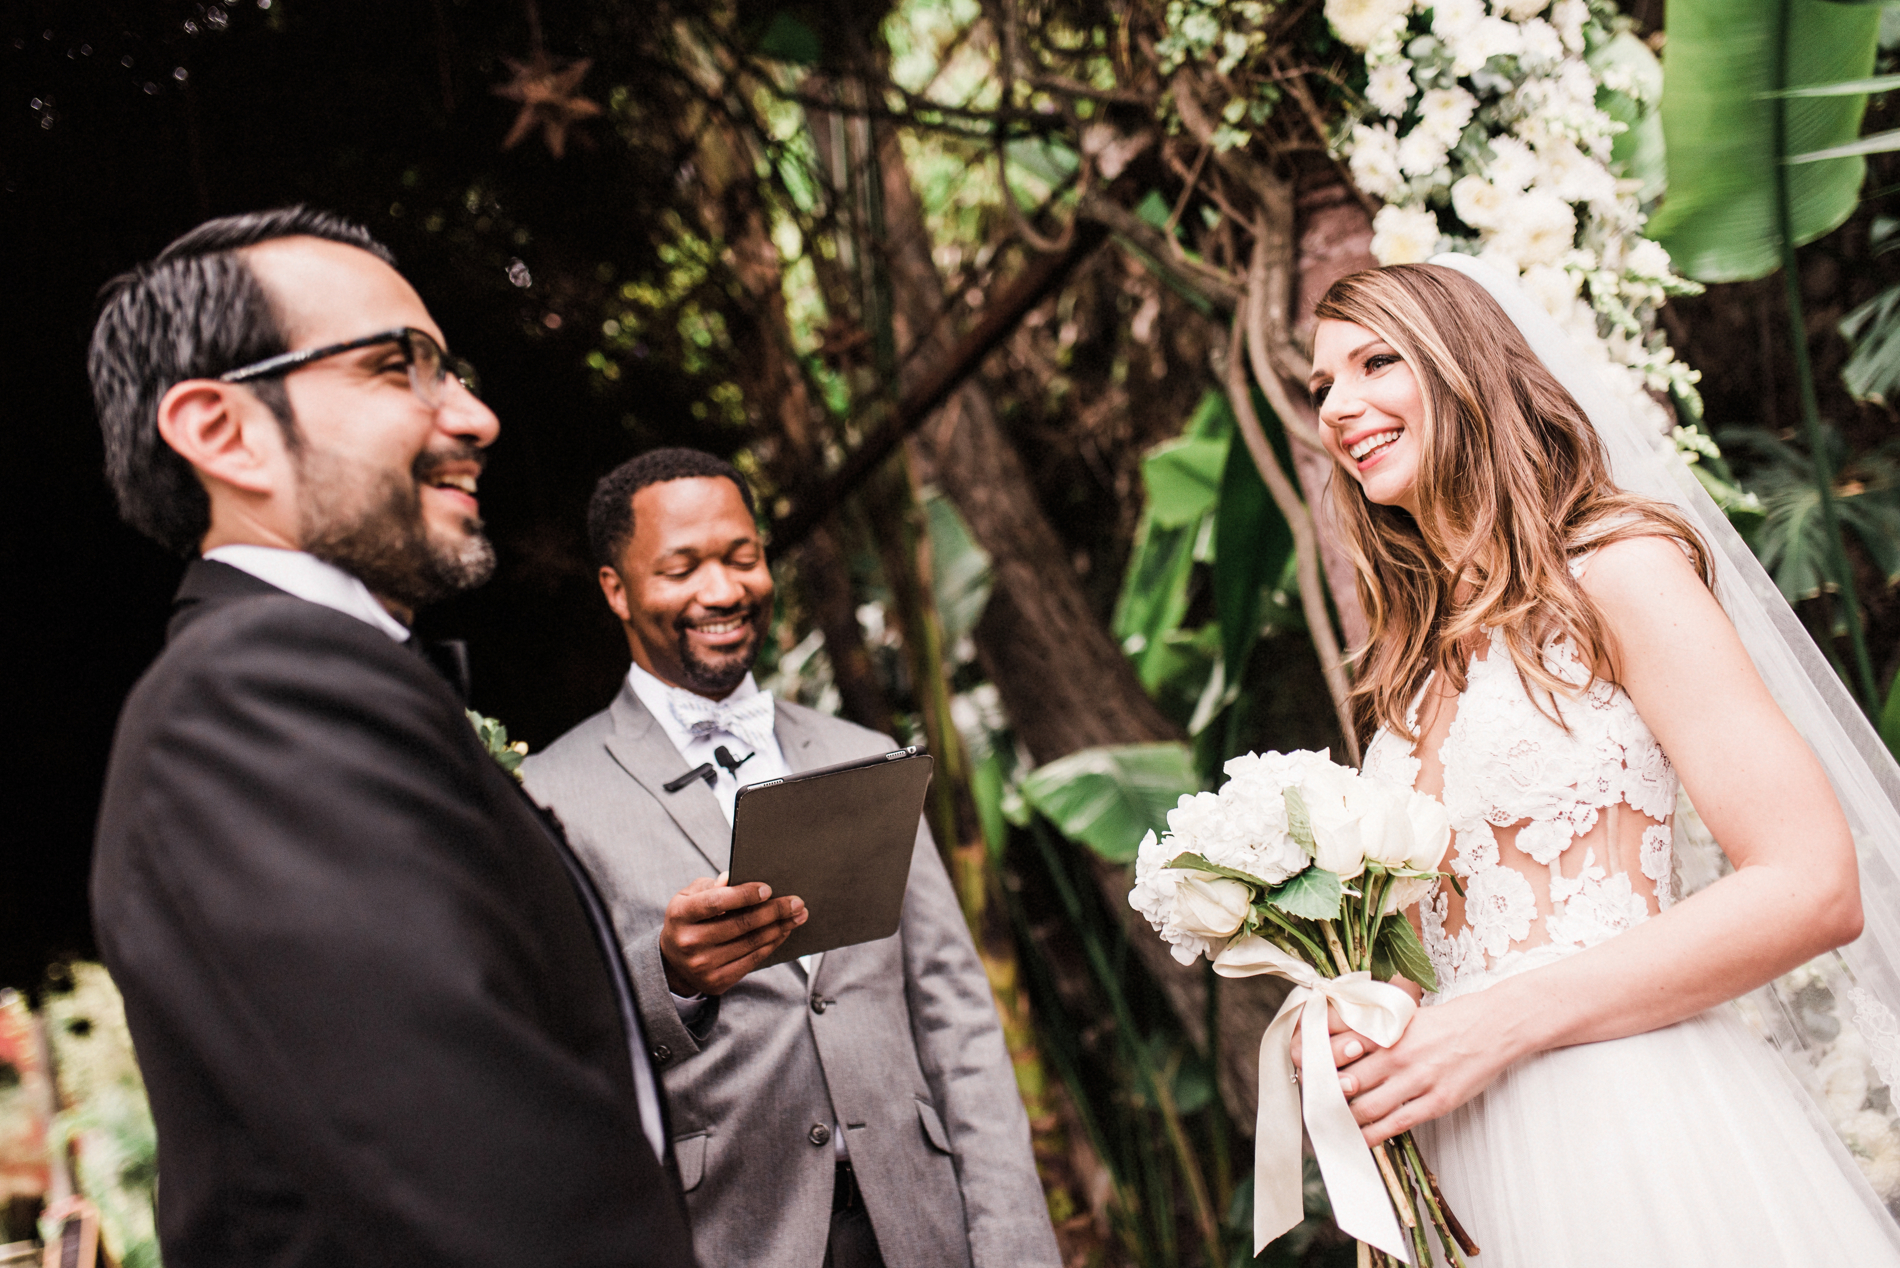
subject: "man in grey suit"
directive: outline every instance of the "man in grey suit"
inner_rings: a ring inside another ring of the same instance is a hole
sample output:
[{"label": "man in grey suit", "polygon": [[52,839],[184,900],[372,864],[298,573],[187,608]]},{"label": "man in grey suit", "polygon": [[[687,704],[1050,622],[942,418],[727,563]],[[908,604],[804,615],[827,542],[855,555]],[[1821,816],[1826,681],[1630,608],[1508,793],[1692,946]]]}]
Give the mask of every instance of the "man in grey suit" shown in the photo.
[{"label": "man in grey suit", "polygon": [[733,805],[739,785],[889,751],[892,739],[760,692],[749,671],[770,626],[773,587],[744,477],[727,463],[695,450],[665,449],[640,456],[602,478],[588,512],[603,594],[625,628],[634,665],[612,704],[523,765],[528,791],[557,815],[598,884],[624,946],[651,1055],[669,1096],[675,1151],[700,1257],[708,1265],[1053,1268],[1060,1263],[999,1021],[955,896],[927,829],[920,825],[898,934],[758,970],[807,913],[796,895],[772,896],[764,885],[725,886]]}]

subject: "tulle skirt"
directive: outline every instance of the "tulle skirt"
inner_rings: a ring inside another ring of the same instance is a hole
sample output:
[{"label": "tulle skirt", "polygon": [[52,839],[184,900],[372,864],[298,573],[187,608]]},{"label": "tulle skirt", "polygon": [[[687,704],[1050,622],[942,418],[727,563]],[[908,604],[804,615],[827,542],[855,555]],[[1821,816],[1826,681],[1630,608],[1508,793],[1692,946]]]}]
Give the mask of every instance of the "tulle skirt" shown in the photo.
[{"label": "tulle skirt", "polygon": [[1900,1230],[1779,1059],[1725,1006],[1667,1028],[1623,1039],[1554,1050],[1515,1064],[1478,1098],[1415,1133],[1455,1213],[1482,1250],[1475,1268],[1716,1268],[1861,1268],[1900,1264]]}]

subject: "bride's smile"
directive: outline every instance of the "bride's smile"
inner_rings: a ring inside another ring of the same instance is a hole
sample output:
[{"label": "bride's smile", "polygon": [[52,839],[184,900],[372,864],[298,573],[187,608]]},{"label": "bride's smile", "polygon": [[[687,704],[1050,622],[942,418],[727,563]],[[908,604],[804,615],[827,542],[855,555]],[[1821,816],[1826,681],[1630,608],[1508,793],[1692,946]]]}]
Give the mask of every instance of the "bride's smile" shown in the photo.
[{"label": "bride's smile", "polygon": [[1378,504],[1402,506],[1416,514],[1415,493],[1423,431],[1424,404],[1415,374],[1394,348],[1371,329],[1345,321],[1322,320],[1315,333],[1313,375],[1308,384],[1321,420],[1323,444],[1336,461],[1359,480],[1368,499]]}]

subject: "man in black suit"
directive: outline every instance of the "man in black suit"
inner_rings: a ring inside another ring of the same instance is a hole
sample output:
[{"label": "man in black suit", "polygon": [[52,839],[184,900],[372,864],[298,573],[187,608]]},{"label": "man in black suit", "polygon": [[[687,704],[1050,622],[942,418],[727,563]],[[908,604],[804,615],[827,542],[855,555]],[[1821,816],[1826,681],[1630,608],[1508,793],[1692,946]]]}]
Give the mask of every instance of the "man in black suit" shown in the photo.
[{"label": "man in black suit", "polygon": [[691,1265],[692,1255],[679,1188],[665,1164],[665,1119],[616,944],[591,886],[562,841],[475,737],[456,689],[414,646],[406,627],[417,606],[485,580],[494,565],[474,494],[496,423],[420,300],[365,231],[335,217],[296,208],[208,222],[109,287],[88,361],[106,444],[108,476],[128,522],[195,561],[188,566],[164,651],[129,697],[115,739],[100,818],[92,889],[98,943],[122,992],[159,1132],[159,1229],[168,1268],[208,1265]]}]

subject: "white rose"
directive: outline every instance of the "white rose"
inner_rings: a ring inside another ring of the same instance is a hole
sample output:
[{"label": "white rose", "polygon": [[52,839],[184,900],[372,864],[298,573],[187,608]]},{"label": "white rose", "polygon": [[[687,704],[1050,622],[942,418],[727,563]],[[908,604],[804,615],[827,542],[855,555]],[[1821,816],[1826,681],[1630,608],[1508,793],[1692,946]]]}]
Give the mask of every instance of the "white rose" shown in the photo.
[{"label": "white rose", "polygon": [[1452,208],[1466,224],[1476,229],[1491,229],[1499,227],[1508,199],[1508,194],[1481,176],[1469,175],[1460,179],[1451,187]]},{"label": "white rose", "polygon": [[1433,892],[1439,882],[1439,878],[1435,876],[1421,877],[1400,877],[1392,880],[1384,896],[1381,915],[1391,915],[1401,911],[1419,902]]},{"label": "white rose", "polygon": [[1240,928],[1251,908],[1250,886],[1233,879],[1206,872],[1185,870],[1175,892],[1176,922],[1184,932],[1201,938],[1222,939],[1229,937]]},{"label": "white rose", "polygon": [[1363,192],[1375,197],[1382,197],[1399,188],[1405,182],[1398,161],[1398,143],[1391,123],[1378,129],[1362,125],[1353,127],[1349,162],[1354,182]]},{"label": "white rose", "polygon": [[1523,23],[1544,11],[1552,0],[1494,0],[1493,7],[1495,12],[1515,22]]},{"label": "white rose", "polygon": [[1404,808],[1413,841],[1413,848],[1403,861],[1404,866],[1418,872],[1434,872],[1438,870],[1451,841],[1451,826],[1448,812],[1441,802],[1430,795],[1410,789]]},{"label": "white rose", "polygon": [[1411,7],[1411,0],[1326,0],[1323,11],[1334,31],[1342,41],[1362,52],[1383,37],[1390,37],[1395,27],[1402,27]]},{"label": "white rose", "polygon": [[1380,209],[1373,219],[1374,233],[1371,248],[1374,255],[1383,265],[1423,262],[1436,252],[1440,236],[1440,230],[1434,213],[1425,208],[1412,210],[1389,204]]},{"label": "white rose", "polygon": [[1428,130],[1448,148],[1456,143],[1477,108],[1477,98],[1459,87],[1428,90],[1420,99],[1418,129]]},{"label": "white rose", "polygon": [[1487,166],[1487,172],[1493,184],[1509,192],[1521,192],[1531,184],[1538,174],[1539,164],[1536,156],[1528,145],[1517,137],[1505,135],[1492,137],[1489,142],[1492,153],[1491,161]]},{"label": "white rose", "polygon": [[1397,162],[1402,172],[1411,176],[1424,176],[1439,171],[1447,163],[1447,143],[1442,135],[1420,123],[1398,143]]},{"label": "white rose", "polygon": [[1394,116],[1402,115],[1417,89],[1412,77],[1412,62],[1401,58],[1383,63],[1369,70],[1366,100],[1383,115]]},{"label": "white rose", "polygon": [[1311,772],[1299,789],[1306,808],[1315,844],[1314,863],[1346,880],[1362,873],[1366,859],[1365,827],[1383,833],[1385,821],[1381,814],[1387,802],[1382,789],[1347,769],[1332,767]]},{"label": "white rose", "polygon": [[1539,191],[1526,194],[1512,205],[1505,229],[1498,237],[1498,246],[1523,266],[1555,262],[1572,247],[1576,232],[1576,218],[1572,207],[1555,195]]},{"label": "white rose", "polygon": [[1382,795],[1371,799],[1360,819],[1359,839],[1366,860],[1391,868],[1402,867],[1415,847],[1410,820],[1406,812],[1404,793],[1391,789],[1380,789]]}]

